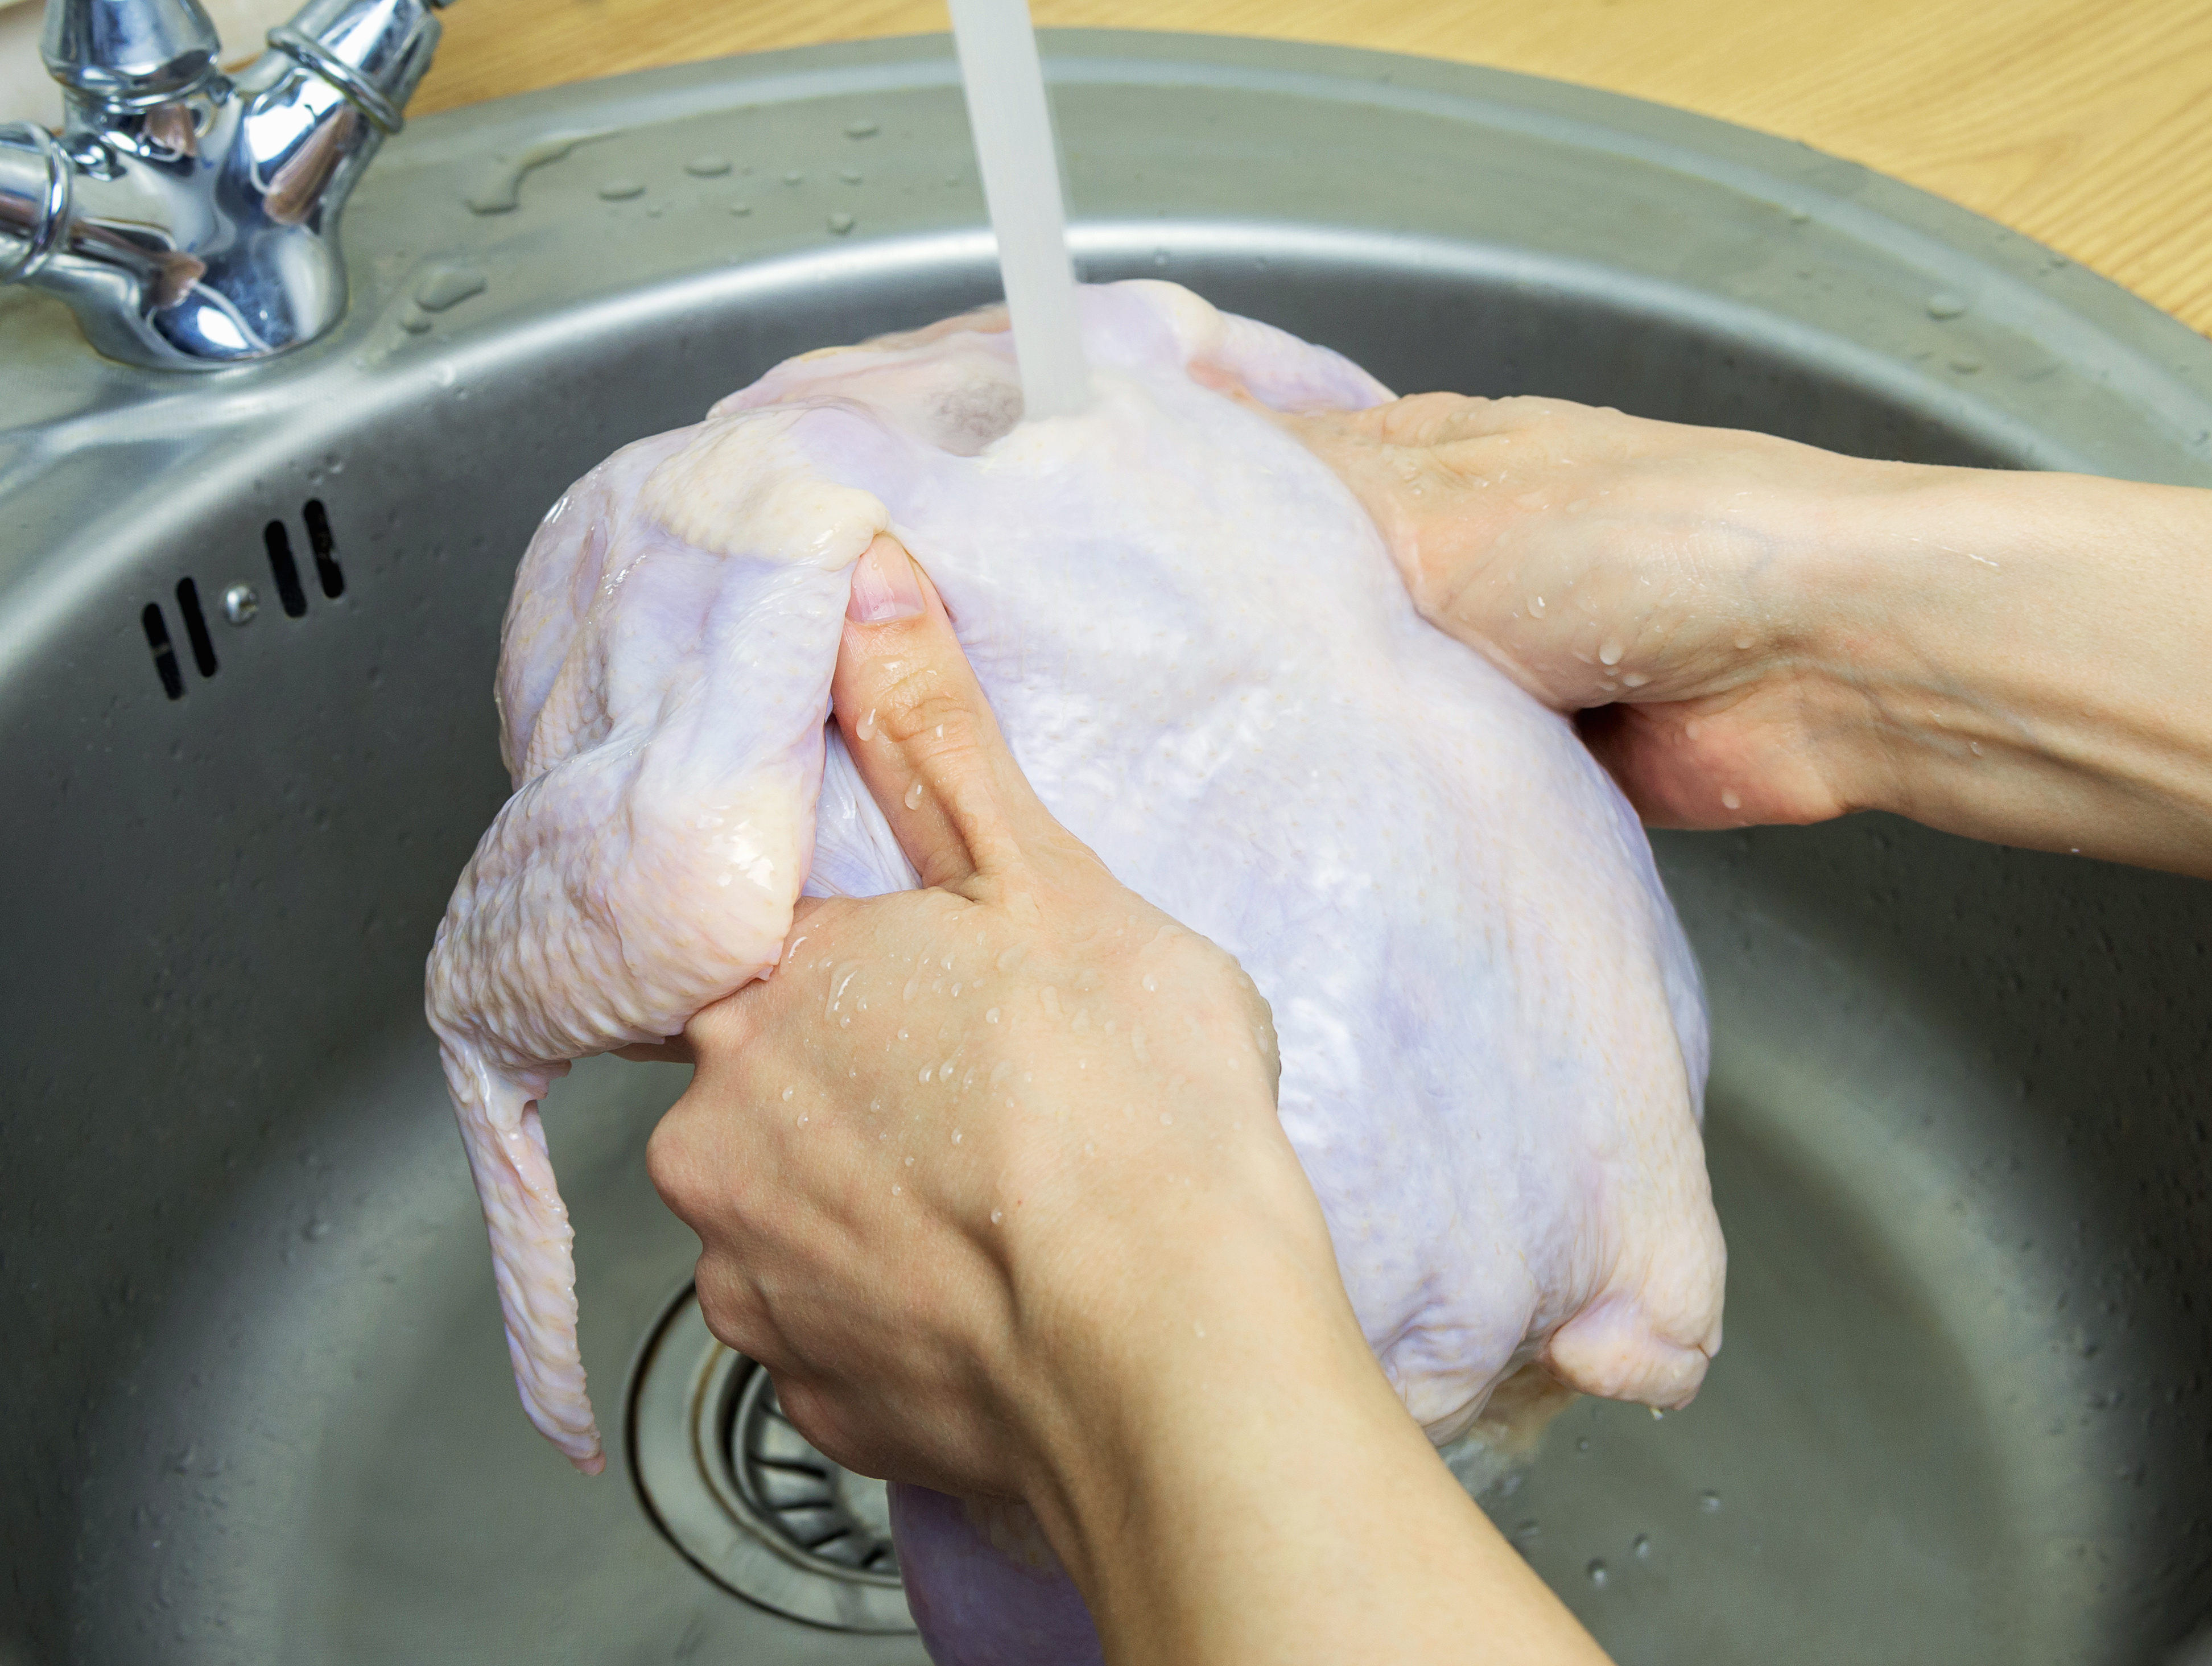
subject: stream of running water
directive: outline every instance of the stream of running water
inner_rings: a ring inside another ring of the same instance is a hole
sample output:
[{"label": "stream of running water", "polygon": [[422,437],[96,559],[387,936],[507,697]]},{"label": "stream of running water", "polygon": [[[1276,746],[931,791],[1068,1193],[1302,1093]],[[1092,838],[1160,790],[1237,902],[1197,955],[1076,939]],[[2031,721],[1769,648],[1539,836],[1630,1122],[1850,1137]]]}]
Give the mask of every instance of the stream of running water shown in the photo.
[{"label": "stream of running water", "polygon": [[1034,29],[1025,0],[949,0],[952,25],[979,168],[997,245],[1022,383],[1025,420],[1073,414],[1090,401],[1089,374],[1080,338],[1073,268],[1067,245],[1059,162]]}]

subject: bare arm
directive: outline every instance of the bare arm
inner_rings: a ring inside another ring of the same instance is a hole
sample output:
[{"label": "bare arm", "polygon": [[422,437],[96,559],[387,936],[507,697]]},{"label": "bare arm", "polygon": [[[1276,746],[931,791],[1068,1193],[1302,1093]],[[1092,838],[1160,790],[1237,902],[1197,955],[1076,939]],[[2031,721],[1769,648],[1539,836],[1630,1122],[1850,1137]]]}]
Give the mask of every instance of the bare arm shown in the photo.
[{"label": "bare arm", "polygon": [[847,745],[928,888],[878,899],[816,904],[800,918],[776,975],[699,1015],[687,1035],[697,1075],[652,1140],[650,1168],[664,1197],[702,1236],[699,1296],[715,1334],[769,1367],[787,1414],[824,1452],[865,1473],[1029,1501],[1083,1591],[1115,1663],[1602,1663],[1603,1656],[1461,1490],[1383,1377],[1352,1315],[1317,1201],[1274,1115],[1275,1043],[1267,1007],[1233,960],[1127,891],[1043,809],[1014,766],[936,597],[888,538],[865,558],[834,689]]},{"label": "bare arm", "polygon": [[1282,419],[1346,478],[1375,515],[1421,610],[1560,710],[1582,713],[1584,733],[1650,822],[1684,827],[1815,821],[1859,808],[1889,810],[1962,835],[2212,875],[2212,492],[2094,478],[1859,461],[1759,435],[1655,423],[1556,400],[1474,400],[1438,393],[1360,413]]}]

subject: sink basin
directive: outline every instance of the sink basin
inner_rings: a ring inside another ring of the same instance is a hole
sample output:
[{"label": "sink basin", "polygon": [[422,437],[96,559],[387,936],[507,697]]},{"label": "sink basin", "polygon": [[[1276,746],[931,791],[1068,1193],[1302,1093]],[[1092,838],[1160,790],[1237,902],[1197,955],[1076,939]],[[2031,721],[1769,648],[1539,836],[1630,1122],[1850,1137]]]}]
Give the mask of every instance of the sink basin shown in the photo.
[{"label": "sink basin", "polygon": [[[453,877],[505,793],[489,690],[512,568],[540,513],[571,479],[623,441],[686,421],[788,353],[932,319],[996,290],[950,47],[928,39],[825,48],[626,77],[420,120],[386,151],[349,210],[354,308],[335,337],[279,362],[183,381],[99,362],[45,297],[0,293],[0,874],[6,875],[0,1118],[0,1663],[919,1662],[878,1558],[866,1597],[760,1590],[737,1564],[836,1581],[741,1509],[744,1475],[802,1474],[764,1397],[684,1311],[693,1244],[647,1183],[644,1139],[684,1073],[595,1061],[552,1094],[546,1121],[577,1229],[585,1356],[618,1440],[605,1479],[580,1480],[514,1404],[482,1230],[421,1009],[421,964]],[[1739,1662],[2161,1663],[2212,1606],[2212,885],[1966,842],[1866,816],[1825,828],[1661,838],[1660,858],[1709,976],[1717,1031],[1710,1158],[1732,1259],[1726,1353],[1683,1414],[1582,1402],[1484,1505],[1626,1666]],[[1848,163],[1674,112],[1536,81],[1403,58],[1189,37],[1048,36],[1085,273],[1165,277],[1353,355],[1399,388],[1547,392],[1886,456],[2212,484],[2212,345],[2046,250]],[[641,1474],[731,1444],[680,1503]],[[825,1473],[822,1509],[870,1518],[865,1484]]]}]

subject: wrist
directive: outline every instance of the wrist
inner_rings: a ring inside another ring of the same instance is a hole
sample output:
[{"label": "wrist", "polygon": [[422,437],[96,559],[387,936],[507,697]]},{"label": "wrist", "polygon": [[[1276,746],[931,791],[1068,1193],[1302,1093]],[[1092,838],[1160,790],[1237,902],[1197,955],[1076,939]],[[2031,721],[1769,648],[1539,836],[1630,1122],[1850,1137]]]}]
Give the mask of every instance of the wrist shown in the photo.
[{"label": "wrist", "polygon": [[2201,643],[2212,630],[2212,602],[2197,549],[2211,529],[2200,492],[2072,476],[1944,469],[1919,471],[1890,491],[1840,506],[1838,532],[1808,578],[1816,621],[1808,637],[1808,708],[1827,713],[1825,762],[1851,807],[1880,808],[1971,836],[2183,868],[2203,866],[2212,831],[2212,702],[2205,695]]},{"label": "wrist", "polygon": [[1318,1204],[1279,1134],[1289,1176],[1251,1175],[1208,1197],[1195,1185],[1176,1199],[1174,1182],[1152,1187],[1161,1204],[1117,1209],[1112,1198],[1097,1200],[1115,1224],[1041,1275],[1041,1256],[1018,1293],[1030,1359],[1015,1416],[1030,1450],[1027,1495],[1055,1549],[1095,1606],[1133,1566],[1162,1554],[1165,1535],[1187,1526],[1215,1499],[1198,1474],[1220,1463],[1250,1473],[1261,1454],[1237,1455],[1279,1420],[1285,1384],[1296,1382],[1301,1396],[1371,1393],[1410,1432],[1413,1427],[1382,1377],[1348,1304]]}]

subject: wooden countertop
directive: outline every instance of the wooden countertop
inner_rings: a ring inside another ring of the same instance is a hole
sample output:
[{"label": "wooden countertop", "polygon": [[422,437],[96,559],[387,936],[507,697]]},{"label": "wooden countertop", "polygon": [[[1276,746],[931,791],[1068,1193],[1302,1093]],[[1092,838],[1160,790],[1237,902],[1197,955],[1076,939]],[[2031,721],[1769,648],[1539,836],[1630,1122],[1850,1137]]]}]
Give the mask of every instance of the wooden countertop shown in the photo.
[{"label": "wooden countertop", "polygon": [[[1039,25],[1182,30],[1352,45],[1469,62],[1590,85],[1688,109],[1809,143],[1946,197],[2039,240],[2212,334],[2212,7],[2201,0],[1031,0]],[[446,43],[412,109],[423,112],[601,75],[710,57],[837,40],[939,31],[948,27],[942,0],[465,0],[446,14]]]}]

